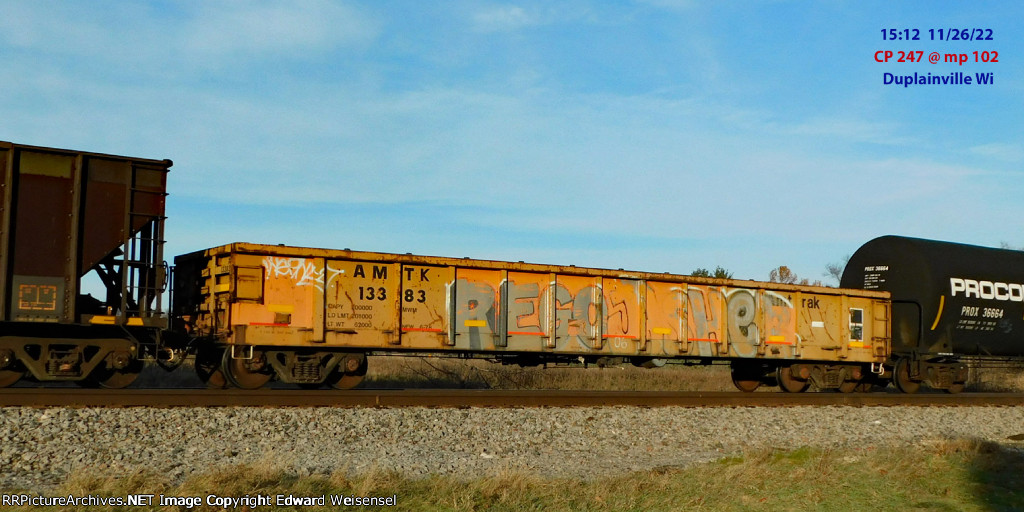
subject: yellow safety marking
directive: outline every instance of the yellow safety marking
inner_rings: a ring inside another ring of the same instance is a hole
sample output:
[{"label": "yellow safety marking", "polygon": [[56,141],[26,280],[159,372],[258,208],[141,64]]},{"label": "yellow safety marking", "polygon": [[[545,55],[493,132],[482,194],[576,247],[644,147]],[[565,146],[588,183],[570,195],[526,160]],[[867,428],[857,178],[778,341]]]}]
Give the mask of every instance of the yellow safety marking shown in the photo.
[{"label": "yellow safety marking", "polygon": [[279,313],[290,314],[294,312],[294,306],[286,304],[268,304],[267,307],[268,311],[275,313]]},{"label": "yellow safety marking", "polygon": [[660,327],[656,327],[652,329],[652,333],[655,334],[660,334],[664,335],[667,334],[671,334],[672,330],[669,328]]},{"label": "yellow safety marking", "polygon": [[115,316],[93,316],[90,320],[90,324],[115,325]]},{"label": "yellow safety marking", "polygon": [[144,325],[142,319],[137,317],[133,317],[135,318],[129,318],[127,324],[127,325],[132,326],[140,326]]},{"label": "yellow safety marking", "polygon": [[485,320],[467,320],[463,323],[467,327],[486,327],[487,324]]},{"label": "yellow safety marking", "polygon": [[767,344],[780,345],[789,345],[791,346],[795,344],[791,341],[787,341],[785,335],[771,335],[767,337],[766,342]]},{"label": "yellow safety marking", "polygon": [[943,311],[944,303],[944,296],[940,296],[940,301],[938,311],[930,330],[935,330],[940,320]]},{"label": "yellow safety marking", "polygon": [[215,293],[223,292],[226,292],[230,290],[230,284],[218,284],[214,286]]},{"label": "yellow safety marking", "polygon": [[863,342],[851,342],[847,345],[851,348],[865,348],[867,345]]}]

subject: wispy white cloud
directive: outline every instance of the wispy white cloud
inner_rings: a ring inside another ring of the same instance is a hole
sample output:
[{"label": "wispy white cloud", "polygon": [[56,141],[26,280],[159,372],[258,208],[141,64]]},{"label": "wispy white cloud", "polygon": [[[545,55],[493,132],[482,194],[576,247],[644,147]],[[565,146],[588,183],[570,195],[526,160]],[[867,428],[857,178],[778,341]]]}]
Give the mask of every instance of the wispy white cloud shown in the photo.
[{"label": "wispy white cloud", "polygon": [[471,15],[472,26],[475,31],[484,33],[512,31],[542,23],[542,18],[537,12],[528,10],[522,7],[514,5],[496,5],[482,8]]},{"label": "wispy white cloud", "polygon": [[853,143],[869,143],[890,146],[900,146],[919,141],[920,137],[906,133],[898,122],[888,119],[870,119],[859,113],[852,113],[839,111],[794,118],[788,114],[764,107],[747,108],[729,104],[714,106],[717,116],[724,122],[752,133],[772,134],[773,136],[784,135],[795,138],[805,138],[828,139],[838,142]]},{"label": "wispy white cloud", "polygon": [[0,17],[0,42],[22,50],[40,52],[48,56],[88,57],[93,66],[132,66],[135,72],[171,67],[174,73],[196,68],[232,68],[259,58],[287,56],[299,58],[349,45],[364,45],[375,38],[381,28],[374,18],[362,9],[341,1],[315,0],[292,2],[264,0],[260,1],[190,2],[174,4],[174,10],[160,10],[151,5],[119,2],[82,4],[58,2],[6,2]]},{"label": "wispy white cloud", "polygon": [[906,145],[916,138],[901,133],[897,124],[888,120],[882,121],[836,115],[829,117],[815,117],[803,120],[797,124],[789,126],[782,125],[778,127],[787,133],[797,136],[835,137],[844,140],[854,142],[864,142],[887,145]]},{"label": "wispy white cloud", "polygon": [[[92,4],[77,4],[42,0],[38,2],[4,2],[0,19],[0,41],[13,48],[40,52],[40,56],[67,55],[88,55],[94,58],[116,57],[148,49],[152,41],[137,37],[149,30],[155,30],[158,34],[166,31],[159,26],[154,26],[153,13],[139,5],[117,3],[105,9]],[[110,30],[111,25],[122,29],[116,32]]]},{"label": "wispy white cloud", "polygon": [[991,143],[974,146],[968,149],[970,153],[984,157],[1004,162],[1013,163],[1018,163],[1024,161],[1024,147],[1019,143]]},{"label": "wispy white cloud", "polygon": [[356,8],[341,2],[326,0],[307,0],[302,2],[258,1],[202,2],[191,12],[183,30],[184,46],[187,51],[206,56],[264,56],[301,51],[326,51],[340,45],[367,43],[377,35],[379,28],[371,18]]},{"label": "wispy white cloud", "polygon": [[603,24],[620,22],[613,13],[615,9],[606,12],[587,1],[553,3],[545,2],[525,2],[521,4],[469,4],[475,7],[468,14],[467,20],[471,31],[476,33],[489,34],[509,33],[528,28],[558,24]]},{"label": "wispy white cloud", "polygon": [[637,3],[650,5],[655,7],[672,10],[687,10],[692,9],[698,4],[693,0],[636,0]]}]

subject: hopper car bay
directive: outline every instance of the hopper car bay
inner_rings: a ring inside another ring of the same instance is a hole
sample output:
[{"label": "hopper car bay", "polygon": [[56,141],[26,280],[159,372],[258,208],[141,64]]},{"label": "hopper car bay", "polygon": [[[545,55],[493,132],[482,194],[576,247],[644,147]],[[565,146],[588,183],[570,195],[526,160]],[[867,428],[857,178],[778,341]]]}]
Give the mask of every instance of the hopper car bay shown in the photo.
[{"label": "hopper car bay", "polygon": [[[735,385],[746,392],[768,382],[793,393],[815,387],[847,392],[892,382],[903,392],[915,392],[923,383],[952,392],[962,391],[967,375],[964,358],[1020,358],[1024,297],[1024,253],[897,237],[883,237],[869,242],[852,257],[839,289],[563,266],[236,243],[176,257],[173,274],[163,260],[166,178],[172,161],[133,158],[0,142],[0,387],[24,378],[113,387],[130,385],[148,360],[171,370],[194,353],[198,375],[210,386],[260,387],[273,380],[311,387],[352,388],[366,375],[368,354],[430,353],[524,365],[579,363],[602,365],[623,362],[654,368],[668,361],[730,364]],[[105,292],[99,299],[81,293],[82,276],[96,273]],[[162,299],[172,281],[170,314],[164,312]]]}]

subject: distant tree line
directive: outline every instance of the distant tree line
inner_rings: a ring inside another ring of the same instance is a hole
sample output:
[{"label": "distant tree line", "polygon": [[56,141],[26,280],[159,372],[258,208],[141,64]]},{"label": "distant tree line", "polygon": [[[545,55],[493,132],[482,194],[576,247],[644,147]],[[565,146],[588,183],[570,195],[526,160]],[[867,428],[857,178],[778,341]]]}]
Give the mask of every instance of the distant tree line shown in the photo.
[{"label": "distant tree line", "polygon": [[[835,285],[823,283],[820,279],[812,281],[810,279],[798,277],[788,266],[782,265],[771,270],[768,277],[769,282],[788,284],[794,284],[810,286],[838,286],[845,268],[851,256],[847,255],[842,262],[827,264],[823,276],[835,280]],[[718,265],[713,271],[703,267],[693,270],[690,275],[696,277],[723,279],[733,279],[733,273]]]},{"label": "distant tree line", "polygon": [[697,268],[689,275],[696,277],[700,277],[722,279],[733,279],[733,274],[720,266],[717,266],[712,272],[705,268]]}]

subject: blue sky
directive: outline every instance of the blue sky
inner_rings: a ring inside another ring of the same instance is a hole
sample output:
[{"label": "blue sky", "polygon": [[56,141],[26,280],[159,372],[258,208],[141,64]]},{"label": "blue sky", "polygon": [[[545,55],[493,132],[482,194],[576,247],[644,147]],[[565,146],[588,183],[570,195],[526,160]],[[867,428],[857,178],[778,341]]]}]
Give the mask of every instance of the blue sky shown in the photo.
[{"label": "blue sky", "polygon": [[[169,186],[168,256],[234,241],[273,243],[687,273],[698,267],[724,266],[740,278],[766,279],[771,268],[788,264],[801,278],[822,279],[824,270],[876,235],[897,234],[985,245],[1024,245],[1024,160],[1021,50],[1023,9],[1015,2],[707,2],[660,0],[629,2],[308,1],[296,2],[39,2],[0,1],[0,77],[0,140],[174,160]],[[877,50],[963,53],[997,51],[998,63],[875,63]],[[994,85],[884,86],[883,74],[994,73]],[[927,29],[992,28],[993,42],[929,41]],[[882,41],[882,29],[920,29],[920,41]]]}]

